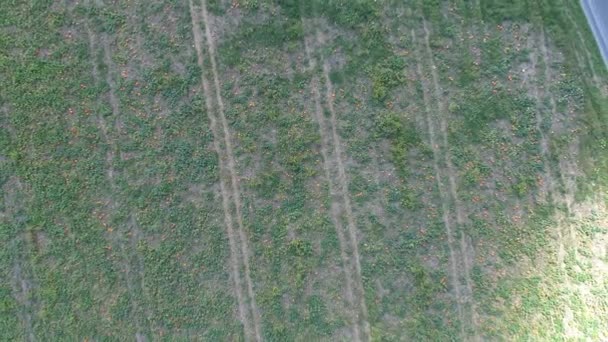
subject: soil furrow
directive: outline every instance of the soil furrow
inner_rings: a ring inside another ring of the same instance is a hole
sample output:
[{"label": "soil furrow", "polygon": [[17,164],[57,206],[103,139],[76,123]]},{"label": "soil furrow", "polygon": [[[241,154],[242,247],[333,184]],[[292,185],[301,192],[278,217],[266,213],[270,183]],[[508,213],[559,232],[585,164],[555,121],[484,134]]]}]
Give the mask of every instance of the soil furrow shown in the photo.
[{"label": "soil furrow", "polygon": [[355,271],[356,271],[354,280],[357,287],[356,299],[358,299],[361,317],[357,319],[362,323],[366,341],[371,339],[371,332],[368,317],[367,307],[365,299],[365,293],[362,281],[360,259],[358,248],[357,229],[350,201],[347,176],[345,170],[342,159],[343,154],[340,137],[337,131],[337,122],[334,104],[335,95],[331,81],[329,77],[330,69],[329,65],[326,60],[323,64],[323,69],[326,85],[326,94],[329,112],[330,112],[330,123],[336,163],[338,168],[338,183],[339,183],[348,226],[348,233],[354,261]]},{"label": "soil furrow", "polygon": [[232,276],[234,283],[234,289],[237,299],[239,318],[243,325],[246,341],[250,341],[255,334],[252,328],[248,317],[249,315],[246,302],[245,295],[242,291],[242,282],[241,282],[238,240],[239,238],[234,228],[231,206],[231,196],[230,191],[227,185],[227,171],[224,152],[220,144],[221,134],[218,128],[217,119],[214,113],[213,102],[213,97],[211,93],[210,86],[204,72],[203,38],[201,34],[202,31],[199,22],[198,13],[193,4],[193,0],[189,0],[190,11],[195,48],[197,55],[197,61],[201,70],[201,79],[205,101],[207,115],[210,122],[210,127],[214,138],[213,144],[217,154],[220,172],[220,188],[222,199],[222,203],[224,214],[224,219],[230,250],[230,264]]},{"label": "soil furrow", "polygon": [[[331,219],[336,231],[340,247],[340,252],[346,283],[346,296],[350,306],[355,307],[355,296],[353,290],[353,277],[350,264],[350,259],[347,253],[348,243],[344,233],[341,216],[342,209],[340,203],[341,197],[335,187],[331,171],[332,168],[329,153],[330,140],[324,117],[319,86],[319,79],[314,75],[311,84],[312,91],[315,104],[315,119],[319,127],[319,131],[321,138],[321,143],[320,148],[323,161],[325,175],[327,179],[330,194],[331,204]],[[305,38],[305,49],[311,72],[315,72],[317,66],[309,44]],[[353,341],[361,341],[360,330],[356,317],[353,317]]]},{"label": "soil furrow", "polygon": [[211,64],[214,81],[216,98],[217,102],[222,126],[224,133],[224,139],[229,170],[232,182],[233,200],[235,205],[237,222],[239,227],[239,234],[241,241],[242,256],[245,272],[245,276],[252,314],[256,338],[257,342],[262,340],[261,329],[261,322],[260,314],[257,307],[253,285],[250,274],[248,238],[246,235],[242,217],[242,205],[238,178],[229,127],[225,115],[223,99],[222,99],[217,68],[215,44],[210,28],[210,23],[207,11],[206,0],[202,0],[202,13],[205,29],[205,34],[209,52],[209,57]]},{"label": "soil furrow", "polygon": [[444,189],[439,161],[440,149],[437,143],[435,129],[432,116],[433,111],[430,98],[429,91],[423,81],[422,56],[417,56],[417,72],[419,80],[422,84],[423,96],[423,100],[425,108],[429,142],[433,153],[433,164],[436,182],[440,197],[442,210],[442,217],[448,242],[449,256],[449,275],[456,298],[458,317],[461,323],[460,328],[461,338],[465,338],[464,322],[466,322],[464,312],[461,289],[458,273],[457,266],[458,261],[455,249],[454,250],[455,241],[452,229],[452,223],[449,216],[450,208],[448,197]]}]

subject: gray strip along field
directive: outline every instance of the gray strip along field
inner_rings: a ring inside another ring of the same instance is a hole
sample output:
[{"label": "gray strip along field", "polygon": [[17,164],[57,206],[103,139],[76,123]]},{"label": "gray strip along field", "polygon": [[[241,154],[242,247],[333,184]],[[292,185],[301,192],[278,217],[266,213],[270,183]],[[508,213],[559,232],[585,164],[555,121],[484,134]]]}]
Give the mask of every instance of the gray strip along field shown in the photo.
[{"label": "gray strip along field", "polygon": [[598,45],[605,63],[608,68],[608,1],[604,0],[581,0],[581,3]]}]

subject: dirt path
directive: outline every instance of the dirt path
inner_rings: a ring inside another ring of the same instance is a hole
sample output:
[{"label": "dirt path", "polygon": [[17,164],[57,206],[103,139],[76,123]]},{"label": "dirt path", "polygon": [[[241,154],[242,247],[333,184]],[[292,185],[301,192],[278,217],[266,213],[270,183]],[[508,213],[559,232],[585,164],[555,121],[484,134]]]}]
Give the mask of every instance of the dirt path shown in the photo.
[{"label": "dirt path", "polygon": [[[253,339],[257,341],[262,341],[259,320],[255,303],[251,282],[248,273],[249,269],[247,255],[246,238],[243,231],[242,220],[240,213],[240,199],[232,198],[239,196],[234,167],[234,162],[228,128],[223,109],[223,104],[220,94],[219,82],[214,55],[215,51],[209,28],[206,24],[205,32],[211,59],[215,86],[216,90],[215,95],[218,107],[218,111],[221,116],[224,138],[218,126],[218,121],[213,105],[214,97],[204,71],[205,67],[203,49],[203,37],[199,21],[198,10],[194,7],[193,0],[189,1],[193,33],[198,63],[202,71],[201,78],[205,100],[206,110],[214,138],[213,142],[218,158],[220,173],[220,186],[225,223],[230,247],[230,263],[233,281],[235,282],[235,293],[237,298],[239,317],[244,328],[245,338],[248,342]],[[245,280],[247,288],[247,294],[243,293],[243,285],[240,272],[242,256],[245,270]],[[232,214],[232,207],[231,200],[236,207],[238,231],[235,231]],[[201,12],[207,25],[208,18],[204,1]],[[248,307],[248,302],[252,304],[252,310],[257,313],[252,313]],[[226,152],[221,145],[222,139],[226,145]],[[227,186],[227,182],[232,182],[232,187]],[[250,319],[250,315],[255,316]],[[246,296],[250,297],[249,301]]]}]

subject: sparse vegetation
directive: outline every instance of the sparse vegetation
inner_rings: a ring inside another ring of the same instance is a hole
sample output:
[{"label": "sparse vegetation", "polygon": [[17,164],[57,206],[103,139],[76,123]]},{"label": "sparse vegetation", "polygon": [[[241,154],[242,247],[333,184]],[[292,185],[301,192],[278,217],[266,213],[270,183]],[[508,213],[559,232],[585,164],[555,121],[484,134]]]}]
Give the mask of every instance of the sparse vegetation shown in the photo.
[{"label": "sparse vegetation", "polygon": [[603,318],[608,316],[606,265],[608,202],[608,75],[577,1],[468,1],[317,0],[67,1],[0,1],[0,279],[0,340],[269,340],[467,340],[477,337],[488,340],[600,340],[608,337]]}]

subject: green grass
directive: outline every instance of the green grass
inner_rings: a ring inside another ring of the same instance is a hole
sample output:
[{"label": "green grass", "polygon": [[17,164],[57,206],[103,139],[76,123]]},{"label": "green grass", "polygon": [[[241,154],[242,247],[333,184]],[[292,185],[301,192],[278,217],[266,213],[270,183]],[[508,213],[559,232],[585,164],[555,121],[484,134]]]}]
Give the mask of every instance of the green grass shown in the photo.
[{"label": "green grass", "polygon": [[[470,276],[473,284],[472,301],[479,316],[477,333],[487,339],[541,340],[570,338],[562,317],[569,311],[581,336],[600,340],[608,333],[602,323],[608,295],[605,278],[598,274],[594,244],[605,237],[608,133],[608,99],[597,86],[605,87],[607,73],[577,1],[481,1],[481,8],[472,1],[342,1],[248,0],[229,10],[223,1],[208,1],[209,15],[215,17],[218,73],[240,181],[243,220],[250,251],[249,261],[263,339],[272,341],[349,339],[351,326],[339,240],[331,219],[332,197],[325,174],[311,81],[318,78],[324,115],[329,119],[322,67],[309,68],[303,42],[317,29],[327,34],[324,44],[313,43],[313,58],[330,61],[337,123],[358,239],[362,284],[373,341],[420,340],[460,340],[474,333],[469,320],[460,321],[449,272],[450,252],[442,215],[442,192],[449,193],[447,177],[435,180],[434,151],[441,171],[453,165],[458,198],[447,201],[458,248],[461,234],[469,237],[474,258]],[[0,278],[0,340],[22,340],[32,336],[37,340],[132,339],[138,333],[155,340],[243,340],[246,333],[238,317],[219,182],[221,174],[200,80],[202,74],[212,81],[211,62],[198,66],[187,1],[123,2],[101,6],[91,2],[7,1],[0,3]],[[560,266],[555,212],[564,212],[564,206],[554,200],[567,189],[559,165],[573,139],[580,142],[577,202],[585,206],[600,204],[593,213],[565,218],[575,232],[576,244],[566,239],[565,256]],[[547,99],[538,100],[516,73],[529,63],[529,53],[538,55],[538,73],[531,79],[556,99],[556,109],[571,118],[551,132],[552,111]],[[555,62],[545,66],[537,44],[530,50],[517,45],[543,32]],[[437,130],[438,148],[431,147],[426,115],[445,117],[447,146]],[[557,182],[557,193],[546,202],[539,200],[542,189],[538,180],[549,167]],[[439,98],[434,94],[429,57],[426,53],[422,17],[430,30],[429,40],[441,89]],[[541,132],[547,137],[550,150],[543,163]],[[456,225],[456,205],[465,211],[465,223]],[[422,95],[427,91],[432,108],[428,112]],[[576,287],[588,289],[593,299],[585,298]],[[537,130],[536,112],[544,119]],[[545,80],[544,67],[555,77]]]}]

